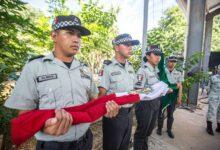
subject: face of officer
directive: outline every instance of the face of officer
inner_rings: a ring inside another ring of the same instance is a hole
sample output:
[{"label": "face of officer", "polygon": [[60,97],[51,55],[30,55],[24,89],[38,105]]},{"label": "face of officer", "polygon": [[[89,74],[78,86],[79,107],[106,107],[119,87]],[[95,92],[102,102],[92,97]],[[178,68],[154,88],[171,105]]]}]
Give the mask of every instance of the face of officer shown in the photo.
[{"label": "face of officer", "polygon": [[152,52],[150,54],[146,55],[147,59],[148,62],[154,66],[157,66],[160,61],[161,57],[161,56],[156,54]]},{"label": "face of officer", "polygon": [[168,68],[172,69],[176,66],[176,62],[174,61],[168,61],[168,65],[167,63]]},{"label": "face of officer", "polygon": [[60,52],[61,53],[65,56],[67,57],[71,57],[75,55],[79,50],[81,42],[81,35],[79,31],[75,29],[68,30],[66,29],[59,29],[61,30],[53,31],[52,32],[51,37],[55,44],[55,50]]},{"label": "face of officer", "polygon": [[131,43],[128,43],[124,44],[120,44],[115,46],[115,49],[116,55],[120,55],[122,57],[126,59],[130,57],[132,54],[132,47]]}]

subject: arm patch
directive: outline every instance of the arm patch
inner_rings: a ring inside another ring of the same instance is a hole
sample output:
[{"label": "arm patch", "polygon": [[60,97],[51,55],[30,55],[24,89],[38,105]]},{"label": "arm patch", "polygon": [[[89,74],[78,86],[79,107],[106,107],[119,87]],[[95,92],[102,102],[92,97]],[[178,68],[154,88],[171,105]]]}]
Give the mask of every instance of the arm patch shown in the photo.
[{"label": "arm patch", "polygon": [[108,65],[112,63],[112,61],[108,60],[104,60],[103,64]]}]

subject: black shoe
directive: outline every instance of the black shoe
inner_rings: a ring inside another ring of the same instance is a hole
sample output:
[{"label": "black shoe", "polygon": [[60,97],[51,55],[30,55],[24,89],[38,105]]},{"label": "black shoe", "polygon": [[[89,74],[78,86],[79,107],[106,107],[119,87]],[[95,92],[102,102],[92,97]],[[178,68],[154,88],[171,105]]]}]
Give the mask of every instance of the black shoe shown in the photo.
[{"label": "black shoe", "polygon": [[168,136],[173,139],[174,139],[174,135],[172,131],[167,131]]},{"label": "black shoe", "polygon": [[217,123],[216,133],[217,132],[219,132],[220,134],[220,123]]},{"label": "black shoe", "polygon": [[208,121],[207,122],[207,129],[206,130],[208,134],[213,135],[214,135],[214,133],[212,127],[212,122]]},{"label": "black shoe", "polygon": [[157,134],[161,136],[162,134],[162,129],[157,128],[159,129],[157,129]]}]

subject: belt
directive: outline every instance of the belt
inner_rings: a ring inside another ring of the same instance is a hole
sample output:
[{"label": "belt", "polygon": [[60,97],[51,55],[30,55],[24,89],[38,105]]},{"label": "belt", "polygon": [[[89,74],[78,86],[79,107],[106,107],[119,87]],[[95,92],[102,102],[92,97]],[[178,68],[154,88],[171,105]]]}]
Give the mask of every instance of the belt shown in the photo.
[{"label": "belt", "polygon": [[57,141],[44,141],[38,140],[38,142],[39,142],[41,146],[39,147],[44,147],[45,142],[46,143],[53,144],[59,144],[57,143],[64,144],[71,144],[69,143],[73,144],[77,144],[82,141],[86,139],[89,133],[90,132],[91,132],[89,128],[84,135],[78,139],[74,141],[63,141],[65,142]]},{"label": "belt", "polygon": [[133,107],[124,108],[123,106],[121,109],[120,107],[119,113],[130,113],[132,108]]}]

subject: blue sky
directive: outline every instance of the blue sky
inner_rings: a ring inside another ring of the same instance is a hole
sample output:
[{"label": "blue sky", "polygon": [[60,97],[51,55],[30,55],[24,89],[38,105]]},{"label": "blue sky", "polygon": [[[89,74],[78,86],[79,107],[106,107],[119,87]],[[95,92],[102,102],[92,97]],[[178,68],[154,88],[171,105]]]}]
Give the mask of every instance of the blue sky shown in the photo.
[{"label": "blue sky", "polygon": [[[133,38],[138,39],[141,41],[142,37],[143,19],[143,6],[144,0],[100,0],[100,4],[104,4],[106,10],[112,6],[116,7],[119,6],[120,10],[120,11],[117,17],[117,25],[119,29],[119,33],[127,33],[131,34]],[[174,0],[149,0],[149,8],[148,13],[149,11],[148,25],[148,29],[153,29],[151,28],[156,27],[164,11],[168,8],[177,5],[176,1]],[[44,11],[46,15],[47,13],[48,6],[45,0],[23,0],[23,1],[28,3],[33,7],[38,10]],[[71,11],[75,12],[80,11],[80,7],[77,5],[76,0],[67,0],[67,6],[70,6]]]}]

